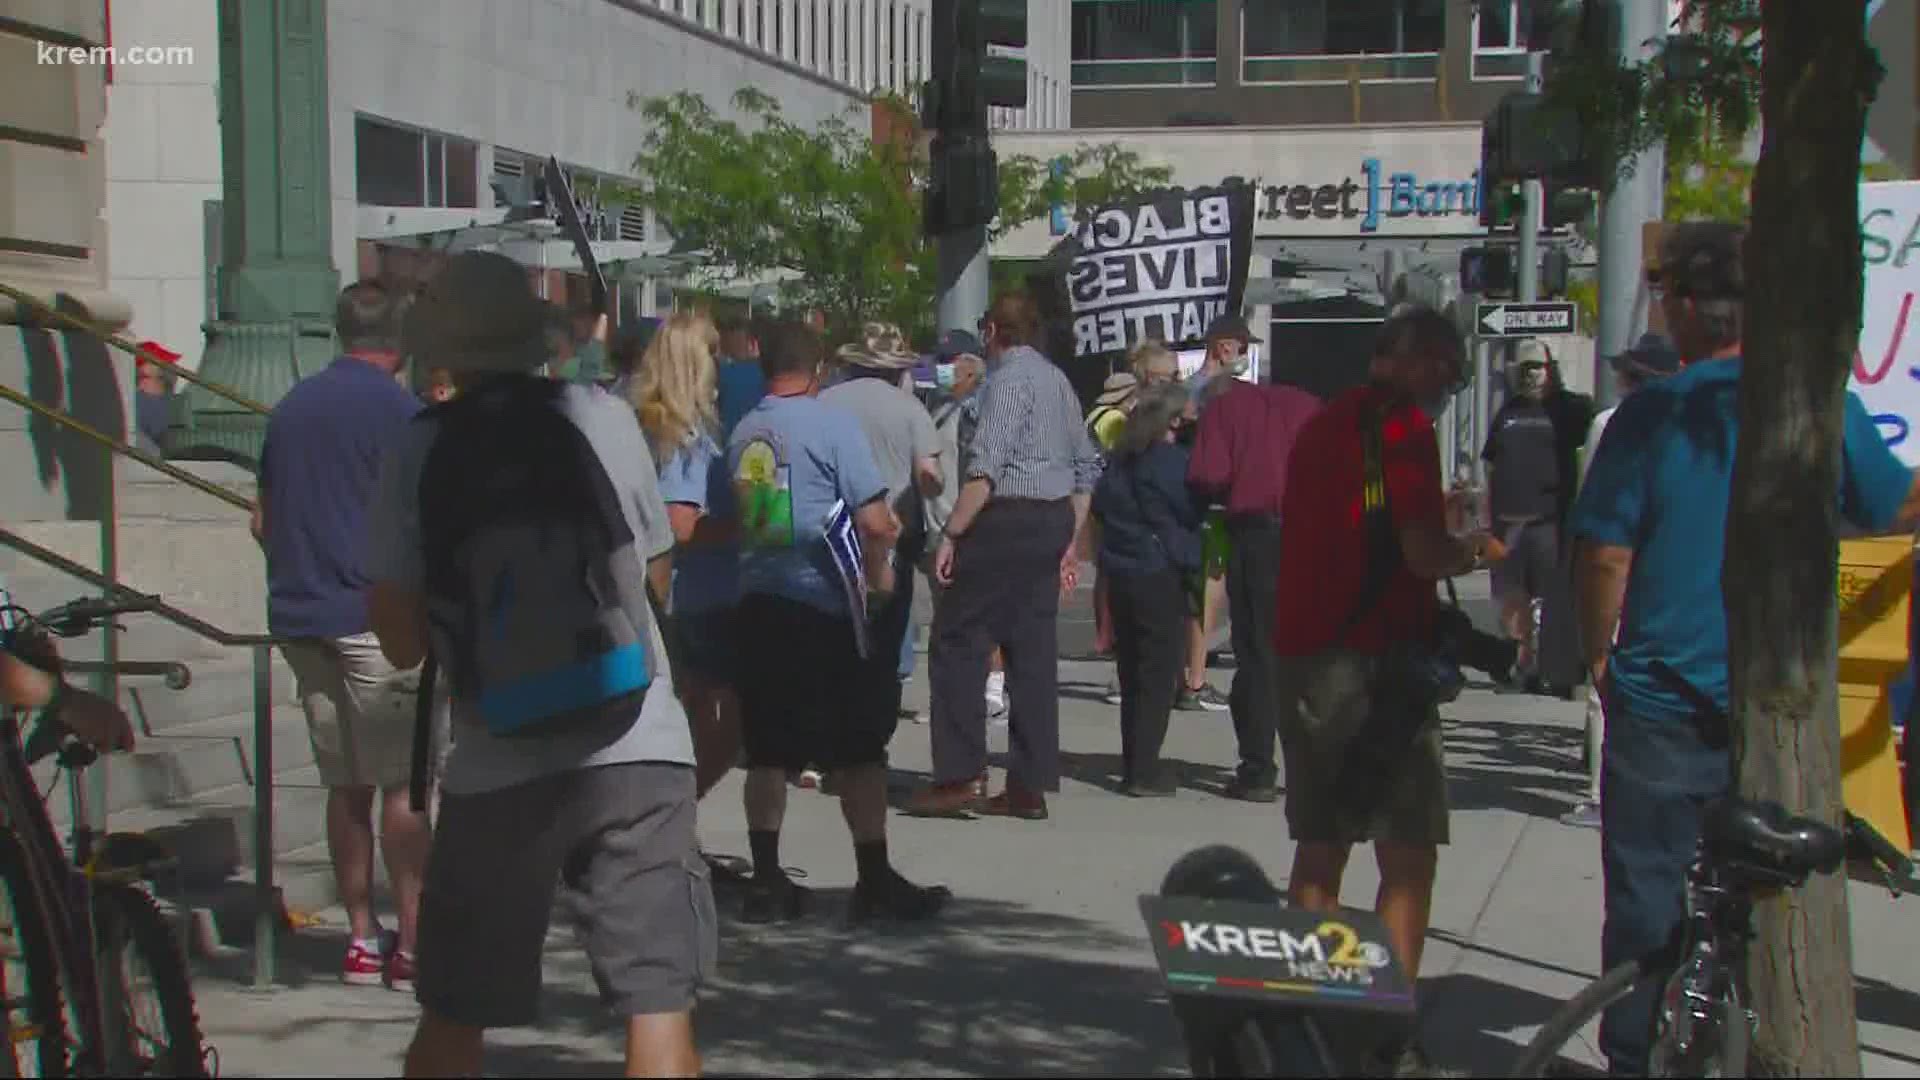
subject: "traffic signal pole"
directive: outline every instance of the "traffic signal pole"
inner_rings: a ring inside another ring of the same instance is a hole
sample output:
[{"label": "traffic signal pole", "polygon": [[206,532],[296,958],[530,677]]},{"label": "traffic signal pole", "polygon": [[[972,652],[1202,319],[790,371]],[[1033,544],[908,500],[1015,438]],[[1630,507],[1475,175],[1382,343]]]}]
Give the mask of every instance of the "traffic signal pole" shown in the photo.
[{"label": "traffic signal pole", "polygon": [[[1540,300],[1540,276],[1541,256],[1539,242],[1544,220],[1544,182],[1536,178],[1523,181],[1524,208],[1519,226],[1518,277],[1519,301],[1531,303]],[[1545,53],[1536,50],[1528,53],[1525,89],[1528,93],[1544,93]]]},{"label": "traffic signal pole", "polygon": [[[1594,383],[1597,400],[1603,407],[1617,403],[1617,391],[1606,359],[1625,351],[1645,326],[1647,314],[1643,276],[1643,226],[1663,214],[1665,162],[1663,146],[1657,143],[1637,159],[1631,177],[1615,181],[1606,196],[1601,209],[1599,253],[1599,326]],[[1627,63],[1643,62],[1652,57],[1666,36],[1668,12],[1667,0],[1622,0],[1620,54]]]},{"label": "traffic signal pole", "polygon": [[958,330],[974,334],[989,302],[989,268],[986,226],[975,226],[937,236],[938,298],[937,320],[940,333]]}]

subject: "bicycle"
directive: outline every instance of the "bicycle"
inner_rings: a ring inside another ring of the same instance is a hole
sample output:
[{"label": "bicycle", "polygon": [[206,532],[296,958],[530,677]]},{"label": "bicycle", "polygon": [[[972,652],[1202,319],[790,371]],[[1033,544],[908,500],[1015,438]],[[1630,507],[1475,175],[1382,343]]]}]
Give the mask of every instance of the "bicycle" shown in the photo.
[{"label": "bicycle", "polygon": [[[1567,1043],[1644,979],[1658,979],[1661,986],[1647,1076],[1747,1076],[1747,1056],[1759,1019],[1747,1006],[1746,961],[1754,899],[1780,891],[1801,888],[1813,874],[1834,874],[1850,856],[1872,862],[1897,892],[1899,879],[1912,876],[1912,862],[1867,823],[1848,813],[1845,832],[1809,818],[1791,816],[1778,804],[1728,796],[1709,805],[1686,880],[1684,921],[1673,942],[1645,957],[1616,965],[1581,991],[1544,1024],[1510,1070],[1511,1077],[1545,1077]],[[1666,664],[1655,662],[1653,674],[1688,700],[1706,721],[1725,720],[1724,710]]]},{"label": "bicycle", "polygon": [[[16,985],[10,963],[0,968],[0,1002],[6,1010],[7,1053],[0,1063],[13,1076],[211,1076],[214,1054],[203,1044],[184,951],[151,894],[141,886],[171,861],[158,844],[132,833],[99,835],[90,825],[81,774],[99,757],[46,714],[23,739],[23,709],[0,709],[0,890],[11,909],[10,924],[0,928],[0,946],[24,968],[24,979]],[[8,603],[0,612],[20,619],[7,630],[9,644],[38,629],[61,639],[80,637],[107,624],[118,615],[154,610],[158,599],[124,592],[118,598],[74,600],[36,616]],[[30,768],[50,756],[58,766],[53,787],[66,777],[72,811],[71,851],[62,844]],[[139,971],[143,966],[157,1004],[157,1030],[150,1032],[138,1010]],[[170,685],[185,685],[187,672],[178,664],[130,662],[115,669],[165,675]],[[18,657],[38,664],[40,660],[17,650]]]}]

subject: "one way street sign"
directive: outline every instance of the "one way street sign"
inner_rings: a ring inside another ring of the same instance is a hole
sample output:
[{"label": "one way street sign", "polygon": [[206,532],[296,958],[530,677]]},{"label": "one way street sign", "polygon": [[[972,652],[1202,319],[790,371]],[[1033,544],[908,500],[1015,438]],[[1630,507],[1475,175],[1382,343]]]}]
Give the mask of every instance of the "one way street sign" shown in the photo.
[{"label": "one way street sign", "polygon": [[1502,337],[1565,334],[1573,333],[1577,324],[1576,305],[1566,302],[1480,304],[1477,309],[1477,331],[1484,336]]}]

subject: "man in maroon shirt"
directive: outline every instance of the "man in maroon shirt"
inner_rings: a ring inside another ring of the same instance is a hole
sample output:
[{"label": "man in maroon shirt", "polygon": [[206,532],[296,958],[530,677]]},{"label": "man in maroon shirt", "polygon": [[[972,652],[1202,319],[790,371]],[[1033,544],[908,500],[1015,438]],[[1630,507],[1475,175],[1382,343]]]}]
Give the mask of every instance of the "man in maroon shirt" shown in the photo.
[{"label": "man in maroon shirt", "polygon": [[[1287,538],[1278,573],[1274,637],[1280,676],[1279,733],[1286,771],[1286,818],[1296,851],[1289,882],[1291,904],[1309,910],[1334,912],[1352,844],[1372,840],[1381,878],[1375,907],[1411,982],[1417,977],[1429,916],[1438,846],[1448,841],[1448,804],[1437,707],[1417,716],[1375,716],[1380,659],[1392,642],[1428,642],[1438,610],[1435,583],[1504,556],[1500,544],[1484,533],[1459,538],[1446,531],[1436,435],[1430,421],[1463,380],[1465,355],[1459,333],[1445,315],[1414,307],[1391,316],[1382,329],[1366,384],[1333,398],[1301,431],[1291,453],[1282,506]],[[1414,734],[1391,764],[1357,777],[1342,774],[1356,735],[1378,740],[1386,729]],[[1366,431],[1378,430],[1378,472],[1390,528],[1371,529],[1366,504]],[[1402,1067],[1419,1064],[1423,1056],[1412,1044],[1397,1053]]]},{"label": "man in maroon shirt", "polygon": [[1224,508],[1230,545],[1226,582],[1236,667],[1229,699],[1241,759],[1225,794],[1252,802],[1270,803],[1276,800],[1275,738],[1278,707],[1278,690],[1273,621],[1280,554],[1281,511],[1290,454],[1299,431],[1321,408],[1317,397],[1292,386],[1259,386],[1231,377],[1200,416],[1189,468],[1188,485],[1203,499]]}]

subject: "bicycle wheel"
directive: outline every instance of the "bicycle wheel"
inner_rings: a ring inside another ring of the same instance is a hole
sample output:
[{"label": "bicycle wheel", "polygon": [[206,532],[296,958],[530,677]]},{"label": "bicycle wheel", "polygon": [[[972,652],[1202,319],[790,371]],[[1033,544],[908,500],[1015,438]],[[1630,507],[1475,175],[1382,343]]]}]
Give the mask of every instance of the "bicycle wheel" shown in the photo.
[{"label": "bicycle wheel", "polygon": [[0,893],[4,893],[5,910],[0,915],[0,1002],[4,1002],[7,1053],[0,1063],[8,1076],[67,1076],[69,1046],[58,964],[53,955],[44,913],[28,872],[24,850],[13,832],[0,830]]},{"label": "bicycle wheel", "polygon": [[99,972],[107,1005],[105,1058],[112,1076],[207,1077],[209,1072],[184,954],[152,897],[137,887],[116,884],[96,887],[94,894],[95,936]]},{"label": "bicycle wheel", "polygon": [[1640,966],[1636,961],[1617,965],[1591,983],[1553,1015],[1535,1036],[1512,1067],[1508,1075],[1515,1078],[1536,1078],[1548,1076],[1547,1069],[1557,1061],[1564,1046],[1608,1007],[1632,990],[1640,974]]}]

